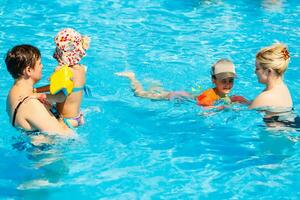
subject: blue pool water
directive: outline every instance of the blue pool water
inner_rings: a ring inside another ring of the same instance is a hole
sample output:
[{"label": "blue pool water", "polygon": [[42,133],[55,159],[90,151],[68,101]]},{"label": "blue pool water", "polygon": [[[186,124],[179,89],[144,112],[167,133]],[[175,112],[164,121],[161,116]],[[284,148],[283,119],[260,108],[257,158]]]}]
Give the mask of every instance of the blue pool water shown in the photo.
[{"label": "blue pool water", "polygon": [[[299,133],[295,130],[276,131],[267,129],[264,125],[261,114],[241,106],[208,117],[201,108],[191,103],[165,102],[151,101],[134,97],[130,89],[128,80],[114,75],[117,71],[132,70],[143,83],[148,86],[158,81],[168,90],[189,90],[199,85],[204,89],[211,87],[209,73],[211,64],[223,57],[232,59],[236,65],[238,75],[233,92],[252,99],[264,88],[258,84],[254,71],[255,54],[261,47],[269,45],[277,40],[288,45],[292,59],[285,77],[293,96],[295,112],[300,110],[299,70],[300,60],[300,5],[298,0],[257,1],[249,0],[238,1],[230,0],[142,0],[128,1],[112,0],[102,1],[88,0],[84,1],[74,0],[56,1],[0,0],[0,64],[0,112],[0,199],[214,199],[299,199],[300,157]],[[26,139],[9,124],[5,109],[6,96],[9,88],[13,82],[6,70],[3,59],[7,50],[16,44],[25,43],[33,44],[41,50],[44,67],[43,78],[38,85],[45,84],[56,63],[52,56],[54,47],[53,38],[57,32],[64,27],[76,28],[80,33],[91,36],[92,43],[82,63],[88,66],[88,83],[93,95],[85,98],[82,107],[85,114],[86,124],[78,129],[79,141],[57,141],[54,145],[40,149],[30,147]]]}]

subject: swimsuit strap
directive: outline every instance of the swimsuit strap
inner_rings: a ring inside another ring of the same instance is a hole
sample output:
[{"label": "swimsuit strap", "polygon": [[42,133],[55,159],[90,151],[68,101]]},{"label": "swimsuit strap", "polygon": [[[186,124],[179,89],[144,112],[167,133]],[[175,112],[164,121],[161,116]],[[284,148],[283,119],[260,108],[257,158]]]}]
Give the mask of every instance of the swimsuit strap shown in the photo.
[{"label": "swimsuit strap", "polygon": [[74,87],[72,91],[73,92],[78,92],[85,89],[85,85],[84,85],[80,87]]},{"label": "swimsuit strap", "polygon": [[71,123],[69,122],[68,118],[64,118],[63,120],[64,122],[67,126],[69,128],[72,130],[75,130]]},{"label": "swimsuit strap", "polygon": [[78,92],[83,90],[86,96],[92,96],[91,91],[89,87],[85,85],[84,85],[80,87],[74,87],[72,91],[72,93]]},{"label": "swimsuit strap", "polygon": [[27,96],[21,100],[16,107],[14,111],[12,123],[12,126],[15,127],[15,121],[17,112],[19,108],[24,101],[30,97],[31,96]]},{"label": "swimsuit strap", "polygon": [[60,114],[55,106],[51,106],[50,111],[49,109],[50,113],[52,113],[55,118],[57,119],[61,119],[62,118],[61,114]]},{"label": "swimsuit strap", "polygon": [[77,122],[78,126],[82,125],[83,123],[82,119],[83,115],[83,114],[81,111],[78,116],[74,117],[66,118],[64,118],[64,121],[67,126],[72,129],[74,129],[74,128],[71,124],[69,120],[73,120]]}]

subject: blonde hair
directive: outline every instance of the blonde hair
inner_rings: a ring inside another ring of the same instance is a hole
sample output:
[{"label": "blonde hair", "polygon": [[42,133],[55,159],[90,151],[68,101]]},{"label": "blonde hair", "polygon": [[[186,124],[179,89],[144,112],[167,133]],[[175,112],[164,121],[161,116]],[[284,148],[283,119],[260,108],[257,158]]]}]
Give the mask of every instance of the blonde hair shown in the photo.
[{"label": "blonde hair", "polygon": [[281,43],[275,43],[272,45],[264,48],[259,51],[256,56],[256,62],[262,67],[267,69],[270,68],[274,70],[279,75],[283,75],[283,74],[286,70],[290,60],[289,52],[288,51],[286,45],[285,45]]}]

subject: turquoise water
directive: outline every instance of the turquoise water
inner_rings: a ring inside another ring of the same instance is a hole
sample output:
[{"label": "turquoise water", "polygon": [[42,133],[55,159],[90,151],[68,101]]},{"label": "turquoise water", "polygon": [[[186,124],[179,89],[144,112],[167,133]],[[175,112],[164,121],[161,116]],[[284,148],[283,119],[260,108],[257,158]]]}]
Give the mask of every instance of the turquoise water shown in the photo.
[{"label": "turquoise water", "polygon": [[[293,96],[295,112],[300,111],[299,68],[300,40],[299,42],[300,6],[297,0],[285,1],[252,1],[177,0],[95,1],[54,1],[2,0],[0,6],[0,44],[1,48],[0,65],[0,108],[3,112],[0,116],[1,133],[0,138],[0,199],[60,199],[64,198],[81,199],[268,199],[297,199],[299,195],[300,173],[300,158],[299,133],[294,130],[275,131],[267,129],[264,125],[261,114],[240,106],[210,116],[204,115],[202,109],[191,103],[163,102],[151,101],[134,97],[126,79],[113,75],[117,71],[132,70],[146,86],[158,81],[167,89],[191,91],[192,87],[199,85],[204,89],[211,87],[209,72],[211,64],[223,57],[233,60],[237,68],[238,78],[235,83],[233,93],[252,99],[264,88],[258,83],[254,71],[254,60],[256,52],[262,47],[269,45],[276,40],[283,42],[288,45],[292,59],[285,78]],[[33,44],[41,50],[44,67],[43,78],[39,84],[45,84],[56,63],[52,56],[54,48],[53,38],[57,32],[64,27],[74,28],[83,34],[91,36],[91,46],[82,62],[88,66],[88,84],[92,91],[92,97],[85,97],[82,107],[86,117],[86,125],[77,129],[80,141],[57,141],[55,145],[42,149],[32,148],[19,133],[9,125],[5,109],[6,96],[9,88],[13,82],[6,70],[3,59],[7,50],[16,44],[25,43]]]}]

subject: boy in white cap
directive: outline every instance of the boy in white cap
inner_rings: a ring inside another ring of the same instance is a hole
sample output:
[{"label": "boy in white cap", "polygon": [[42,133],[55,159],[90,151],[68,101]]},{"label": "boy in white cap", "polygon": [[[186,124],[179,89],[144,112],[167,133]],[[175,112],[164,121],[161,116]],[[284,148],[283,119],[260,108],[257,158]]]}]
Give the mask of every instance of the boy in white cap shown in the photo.
[{"label": "boy in white cap", "polygon": [[139,97],[151,99],[156,100],[169,100],[175,98],[183,98],[181,97],[192,99],[196,99],[198,105],[205,106],[213,106],[217,100],[223,100],[227,103],[235,102],[249,104],[248,100],[240,96],[233,96],[229,97],[228,95],[233,87],[234,79],[236,76],[235,68],[233,64],[230,60],[225,59],[221,59],[215,63],[212,67],[211,73],[212,77],[212,81],[215,85],[215,87],[210,89],[206,90],[198,96],[196,96],[187,92],[181,91],[169,91],[159,90],[161,91],[153,90],[144,90],[142,86],[139,81],[135,78],[135,74],[129,71],[116,73],[116,75],[126,77],[130,79],[132,88],[135,95]]},{"label": "boy in white cap", "polygon": [[210,106],[214,105],[215,101],[222,100],[228,103],[235,102],[244,103],[248,103],[248,101],[244,98],[240,96],[228,96],[233,86],[236,75],[234,64],[229,60],[225,59],[220,59],[212,66],[211,71],[212,81],[215,85],[216,86],[205,91],[196,98],[197,100],[197,104],[203,106]]}]

